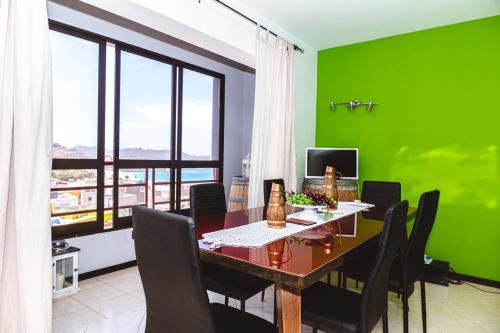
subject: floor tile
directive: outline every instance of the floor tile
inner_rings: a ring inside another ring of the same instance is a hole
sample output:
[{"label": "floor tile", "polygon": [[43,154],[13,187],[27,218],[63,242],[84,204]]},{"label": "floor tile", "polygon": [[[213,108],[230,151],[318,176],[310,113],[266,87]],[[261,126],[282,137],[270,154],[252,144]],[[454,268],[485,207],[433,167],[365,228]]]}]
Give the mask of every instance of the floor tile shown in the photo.
[{"label": "floor tile", "polygon": [[[53,325],[55,333],[129,333],[144,333],[146,318],[144,293],[137,267],[132,267],[127,269],[80,282],[81,290],[77,294],[53,301]],[[445,287],[426,283],[427,315],[427,333],[500,333],[500,295],[480,291],[467,284]],[[259,293],[246,301],[246,311],[272,322],[273,318],[274,288],[270,287],[266,291],[264,303]],[[389,332],[394,333],[403,332],[403,316],[401,300],[393,293],[389,293],[388,304]],[[415,333],[423,332],[421,318],[420,286],[416,283],[414,292],[409,299],[409,324],[410,332]],[[224,296],[208,291],[210,302],[224,303]],[[348,289],[361,293],[362,283],[356,288],[354,280],[348,280]],[[239,309],[239,301],[230,298],[229,305]],[[313,328],[303,325],[302,332],[311,333]],[[379,322],[373,332],[382,332],[382,326]],[[476,287],[497,292],[500,290],[480,286]],[[337,282],[335,272],[332,279],[334,285]]]},{"label": "floor tile", "polygon": [[77,301],[71,296],[66,296],[56,299],[54,299],[52,303],[52,314],[53,318],[57,318],[68,315],[72,313],[77,312],[86,306]]},{"label": "floor tile", "polygon": [[86,333],[106,333],[110,332],[117,333],[137,333],[139,329],[143,319],[145,316],[145,311],[127,311],[122,313],[105,320],[101,320],[89,323]]},{"label": "floor tile", "polygon": [[88,306],[89,305],[102,302],[112,298],[124,295],[125,293],[109,286],[105,284],[100,285],[83,290],[73,296],[72,297],[83,304]]},{"label": "floor tile", "polygon": [[52,333],[70,333],[85,332],[89,324],[89,323],[104,320],[102,319],[106,319],[101,315],[92,310],[85,307],[77,312],[64,316],[53,319],[53,324]]},{"label": "floor tile", "polygon": [[101,302],[90,304],[89,307],[90,308],[103,316],[107,318],[112,318],[126,312],[135,311],[140,311],[145,312],[146,308],[145,302],[134,297],[130,295],[124,295],[116,297]]},{"label": "floor tile", "polygon": [[78,286],[80,290],[85,290],[89,288],[95,287],[96,286],[101,285],[104,283],[94,278],[89,278],[91,279],[87,279],[80,281],[79,280]]}]

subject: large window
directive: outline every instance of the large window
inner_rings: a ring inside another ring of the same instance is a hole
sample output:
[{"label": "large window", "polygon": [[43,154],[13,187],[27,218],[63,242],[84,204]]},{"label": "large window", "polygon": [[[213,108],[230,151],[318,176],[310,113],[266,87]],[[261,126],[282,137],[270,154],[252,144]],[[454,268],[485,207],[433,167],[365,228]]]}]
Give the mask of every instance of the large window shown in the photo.
[{"label": "large window", "polygon": [[179,210],[189,208],[189,188],[192,184],[221,181],[222,176],[224,76],[168,57],[106,39],[106,38],[52,23],[51,27],[54,91],[53,167],[51,191],[51,203],[53,234],[57,236],[73,236],[131,226],[131,206],[142,205],[161,210]]}]

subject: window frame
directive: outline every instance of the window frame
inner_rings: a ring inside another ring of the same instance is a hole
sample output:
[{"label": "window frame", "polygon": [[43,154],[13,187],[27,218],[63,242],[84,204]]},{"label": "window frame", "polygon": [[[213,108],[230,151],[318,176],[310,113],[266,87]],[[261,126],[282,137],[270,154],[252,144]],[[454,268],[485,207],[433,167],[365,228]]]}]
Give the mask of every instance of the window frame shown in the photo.
[{"label": "window frame", "polygon": [[[97,43],[99,47],[98,104],[97,159],[53,159],[52,168],[56,170],[61,169],[97,169],[97,201],[96,212],[97,218],[95,222],[85,222],[51,227],[53,238],[66,238],[113,231],[132,227],[132,216],[118,217],[119,206],[119,170],[129,168],[153,169],[160,168],[170,169],[170,179],[169,183],[170,197],[170,211],[185,214],[187,209],[181,209],[181,170],[185,168],[214,168],[218,170],[215,182],[223,182],[224,144],[225,83],[225,75],[202,67],[139,47],[52,20],[49,20],[49,29]],[[120,93],[121,51],[127,52],[168,64],[172,66],[170,153],[170,160],[135,160],[119,158],[120,137]],[[217,160],[182,160],[182,137],[183,69],[187,69],[219,79],[219,91],[218,156]],[[110,167],[110,162],[105,161],[106,64],[106,43],[112,43],[115,47],[115,63],[114,74],[115,78],[114,93],[114,110],[107,110],[113,113],[113,185],[113,228],[104,229],[104,219],[105,167]],[[152,182],[152,192],[157,184]],[[214,181],[197,181],[198,183]],[[149,170],[145,170],[146,178]]]}]

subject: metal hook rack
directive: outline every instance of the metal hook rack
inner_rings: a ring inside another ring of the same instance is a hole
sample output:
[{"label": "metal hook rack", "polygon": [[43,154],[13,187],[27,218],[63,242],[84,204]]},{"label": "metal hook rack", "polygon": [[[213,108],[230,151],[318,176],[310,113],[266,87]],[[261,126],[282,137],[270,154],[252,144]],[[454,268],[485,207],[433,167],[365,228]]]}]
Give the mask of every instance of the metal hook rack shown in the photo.
[{"label": "metal hook rack", "polygon": [[358,107],[362,106],[366,106],[366,111],[372,111],[375,106],[379,104],[372,101],[364,102],[362,102],[357,100],[353,100],[348,102],[336,102],[332,99],[330,102],[330,110],[332,111],[336,111],[338,105],[344,105],[350,110],[348,111],[353,111]]}]

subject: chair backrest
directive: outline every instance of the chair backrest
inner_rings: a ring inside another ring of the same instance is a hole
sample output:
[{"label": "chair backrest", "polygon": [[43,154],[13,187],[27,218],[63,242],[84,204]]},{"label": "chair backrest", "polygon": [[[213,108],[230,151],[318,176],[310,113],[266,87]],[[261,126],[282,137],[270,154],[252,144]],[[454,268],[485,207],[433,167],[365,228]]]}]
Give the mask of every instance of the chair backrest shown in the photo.
[{"label": "chair backrest", "polygon": [[152,210],[148,208],[136,206],[132,210],[135,250],[139,271],[145,294],[147,310],[146,333],[167,332],[186,332],[190,333],[201,332],[214,332],[214,325],[211,315],[207,293],[203,286],[200,270],[200,264],[198,243],[196,237],[195,226],[191,218],[174,214]]},{"label": "chair backrest", "polygon": [[361,200],[364,202],[370,203],[375,205],[390,206],[397,202],[401,201],[401,184],[398,182],[369,181],[364,181],[363,183]]},{"label": "chair backrest", "polygon": [[426,245],[436,217],[440,193],[437,189],[433,191],[423,193],[420,198],[415,220],[414,225],[405,249],[402,260],[403,266],[403,282],[407,284],[417,281],[423,276],[425,268],[424,259],[423,260]]},{"label": "chair backrest", "polygon": [[408,209],[408,203],[406,200],[392,205],[387,211],[385,216],[383,230],[379,239],[376,257],[370,275],[363,288],[362,294],[361,311],[361,332],[369,332],[374,328],[381,317],[387,310],[388,286],[389,278],[392,264],[398,252],[402,239],[403,229]]},{"label": "chair backrest", "polygon": [[219,183],[207,183],[203,184],[198,184],[190,186],[190,208],[191,216],[194,220],[200,216],[203,216],[222,213],[226,213],[227,210],[226,205],[225,193],[223,184]]},{"label": "chair backrest", "polygon": [[264,205],[266,206],[268,205],[271,191],[272,185],[274,183],[281,184],[285,189],[284,180],[282,179],[267,179],[263,181],[264,197]]}]

